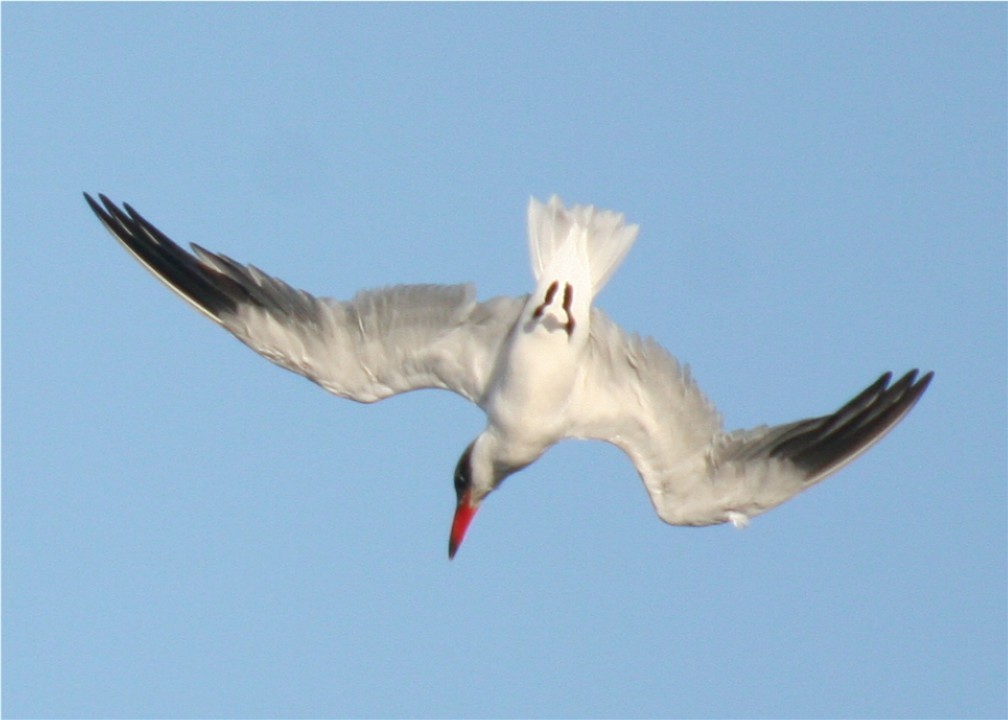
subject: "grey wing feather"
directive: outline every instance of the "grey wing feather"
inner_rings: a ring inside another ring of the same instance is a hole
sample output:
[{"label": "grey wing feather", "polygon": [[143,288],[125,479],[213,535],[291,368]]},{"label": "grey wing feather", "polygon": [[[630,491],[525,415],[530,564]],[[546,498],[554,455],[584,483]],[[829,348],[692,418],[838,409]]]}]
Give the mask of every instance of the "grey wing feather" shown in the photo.
[{"label": "grey wing feather", "polygon": [[778,505],[836,472],[868,450],[902,420],[918,401],[931,382],[934,373],[929,372],[918,378],[918,370],[911,370],[890,385],[892,375],[888,372],[835,412],[827,415],[771,427],[763,427],[716,436],[707,454],[707,474],[711,481],[709,493],[704,493],[724,519],[742,525],[751,517]]},{"label": "grey wing feather", "polygon": [[520,298],[498,298],[477,304],[473,285],[408,285],[360,292],[348,302],[313,296],[257,269],[193,245],[193,255],[177,245],[126,203],[121,210],[102,194],[100,205],[85,193],[87,202],[102,222],[135,258],[181,297],[266,358],[313,381],[337,395],[367,403],[398,393],[421,388],[449,389],[476,403],[482,396],[498,352],[524,301]]},{"label": "grey wing feather", "polygon": [[776,426],[724,433],[717,411],[702,395],[683,368],[656,343],[626,334],[604,317],[593,317],[593,355],[579,436],[608,440],[623,449],[632,459],[660,517],[673,525],[705,525],[730,521],[740,526],[753,516],[778,505],[843,467],[877,442],[903,418],[918,401],[934,375],[929,372],[918,379],[915,369],[890,385],[891,376],[888,372],[833,414]]},{"label": "grey wing feather", "polygon": [[929,372],[917,380],[917,370],[911,370],[890,386],[892,374],[886,371],[879,379],[834,413],[778,426],[735,432],[718,440],[718,462],[742,462],[769,458],[790,462],[805,474],[806,482],[812,483],[838,470],[869,448],[908,413],[926,389],[933,378],[933,373]]}]

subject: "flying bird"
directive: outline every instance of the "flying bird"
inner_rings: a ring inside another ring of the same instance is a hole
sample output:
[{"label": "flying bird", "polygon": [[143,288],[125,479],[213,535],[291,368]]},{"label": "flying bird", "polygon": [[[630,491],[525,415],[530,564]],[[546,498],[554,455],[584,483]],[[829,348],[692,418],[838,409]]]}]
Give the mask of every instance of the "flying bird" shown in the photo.
[{"label": "flying bird", "polygon": [[106,228],[136,259],[180,297],[270,361],[303,376],[338,396],[367,403],[419,388],[449,389],[479,406],[486,413],[486,426],[463,451],[454,472],[456,505],[449,537],[449,558],[454,556],[479,506],[504,479],[532,463],[554,444],[567,438],[604,440],[622,449],[634,463],[660,519],[672,525],[702,526],[729,522],[738,527],[805,490],[852,461],[890,431],[916,404],[934,375],[911,370],[894,382],[888,371],[834,413],[781,425],[725,432],[719,414],[682,366],[654,340],[625,332],[592,303],[637,238],[638,226],[625,224],[624,215],[590,206],[565,207],[555,195],[546,204],[531,198],[528,209],[528,243],[535,286],[531,294],[477,302],[473,285],[404,285],[358,292],[349,302],[313,296],[259,270],[193,244],[188,253],[126,203],[120,208],[102,194],[98,203],[85,192],[85,199]]}]

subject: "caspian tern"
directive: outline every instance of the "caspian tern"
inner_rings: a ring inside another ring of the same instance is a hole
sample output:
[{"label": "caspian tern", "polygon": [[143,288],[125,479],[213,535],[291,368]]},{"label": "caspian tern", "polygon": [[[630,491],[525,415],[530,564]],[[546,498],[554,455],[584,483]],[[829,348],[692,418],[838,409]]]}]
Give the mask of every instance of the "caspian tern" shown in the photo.
[{"label": "caspian tern", "polygon": [[532,198],[528,208],[528,240],[535,288],[530,295],[476,301],[473,285],[405,285],[359,292],[349,302],[314,297],[256,269],[194,244],[189,254],[127,204],[120,208],[100,194],[101,206],[85,192],[87,203],[106,227],[135,258],[184,300],[269,360],[303,376],[338,396],[366,403],[420,388],[444,388],[476,403],[487,415],[487,426],[463,451],[453,475],[457,501],[449,538],[449,557],[453,558],[480,503],[508,476],[532,463],[554,444],[566,438],[597,439],[615,444],[631,458],[662,521],[674,525],[702,526],[729,522],[739,527],[830,475],[864,452],[898,423],[920,398],[934,375],[911,371],[892,384],[889,371],[834,413],[776,426],[724,432],[719,414],[680,364],[654,340],[626,333],[591,303],[636,240],[638,226],[625,224],[624,215],[587,206],[564,207],[556,196],[544,204]]}]

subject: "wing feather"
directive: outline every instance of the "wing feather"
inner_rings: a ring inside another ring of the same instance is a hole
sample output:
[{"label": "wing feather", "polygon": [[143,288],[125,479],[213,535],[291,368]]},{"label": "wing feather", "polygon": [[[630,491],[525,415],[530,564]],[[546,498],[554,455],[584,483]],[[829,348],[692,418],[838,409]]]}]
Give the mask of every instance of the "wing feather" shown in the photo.
[{"label": "wing feather", "polygon": [[579,406],[579,426],[573,436],[608,440],[625,451],[634,463],[661,519],[675,525],[745,524],[749,518],[778,505],[845,466],[878,441],[911,410],[931,382],[933,372],[918,378],[914,369],[893,383],[888,372],[834,413],[776,426],[724,433],[717,410],[703,397],[686,370],[654,341],[627,334],[598,311],[593,312],[591,353]]},{"label": "wing feather", "polygon": [[195,245],[189,254],[127,204],[121,209],[100,194],[101,205],[85,193],[88,204],[110,232],[139,261],[174,292],[268,360],[309,379],[337,395],[362,402],[372,402],[397,393],[423,388],[449,389],[474,402],[480,403],[502,343],[520,311],[525,298],[496,298],[483,303],[476,302],[473,285],[407,285],[358,292],[350,301],[319,298],[253,267]]}]

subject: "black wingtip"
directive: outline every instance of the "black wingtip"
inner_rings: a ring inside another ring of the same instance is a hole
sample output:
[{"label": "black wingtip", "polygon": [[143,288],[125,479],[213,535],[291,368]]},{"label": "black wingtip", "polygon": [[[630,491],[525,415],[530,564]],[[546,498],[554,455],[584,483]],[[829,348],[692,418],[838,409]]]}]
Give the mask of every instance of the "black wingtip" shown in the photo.
[{"label": "black wingtip", "polygon": [[218,321],[222,314],[236,311],[239,300],[246,294],[233,280],[219,276],[180,247],[127,203],[123,203],[122,210],[104,194],[98,193],[100,204],[85,191],[84,198],[97,217],[121,244],[165,284]]},{"label": "black wingtip", "polygon": [[918,369],[913,369],[891,384],[892,372],[885,372],[880,378],[833,414],[801,423],[801,431],[790,434],[771,450],[771,456],[786,458],[806,471],[810,478],[821,478],[844,464],[846,459],[855,457],[876,442],[904,418],[916,404],[932,380],[934,373],[930,371],[918,379]]},{"label": "black wingtip", "polygon": [[[911,378],[911,386],[906,392],[906,396],[905,401],[908,406],[908,410],[918,401],[930,384],[934,376],[934,371],[929,371],[914,382]],[[918,370],[915,369],[912,372],[915,377]]]},{"label": "black wingtip", "polygon": [[[107,216],[106,212],[91,195],[86,192],[83,192],[83,197],[91,209],[98,217],[104,221]],[[99,197],[103,197],[100,194]]]}]

